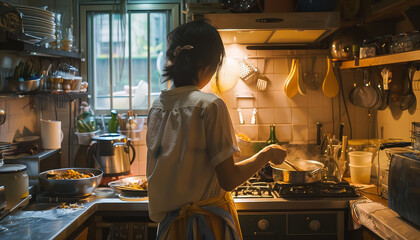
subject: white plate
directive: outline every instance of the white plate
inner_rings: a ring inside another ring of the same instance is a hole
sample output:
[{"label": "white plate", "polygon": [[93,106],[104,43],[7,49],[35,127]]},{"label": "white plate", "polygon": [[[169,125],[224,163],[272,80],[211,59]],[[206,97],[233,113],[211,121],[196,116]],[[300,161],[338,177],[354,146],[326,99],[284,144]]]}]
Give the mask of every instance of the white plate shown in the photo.
[{"label": "white plate", "polygon": [[117,187],[126,185],[129,183],[137,183],[147,181],[146,177],[144,176],[132,176],[134,177],[129,177],[108,183],[108,186],[115,190],[116,192],[125,194],[124,195],[124,196],[135,197],[143,197],[147,196],[147,190],[124,189],[120,189]]},{"label": "white plate", "polygon": [[46,38],[44,37],[51,38],[55,39],[56,37],[55,35],[51,34],[44,33],[40,32],[30,31],[26,31],[23,33],[37,37]]},{"label": "white plate", "polygon": [[55,33],[55,29],[51,27],[46,27],[31,25],[23,25],[24,29],[24,31],[39,32],[43,33],[50,34],[54,35]]},{"label": "white plate", "polygon": [[101,197],[110,197],[114,195],[114,190],[110,188],[106,187],[99,187],[95,188],[93,192],[96,196]]},{"label": "white plate", "polygon": [[38,140],[41,138],[38,136],[26,136],[24,137],[19,137],[14,139],[16,143],[17,142],[29,142]]},{"label": "white plate", "polygon": [[18,9],[20,11],[25,15],[35,16],[45,18],[54,18],[54,16],[55,16],[53,12],[39,8],[27,6],[17,5],[13,6]]},{"label": "white plate", "polygon": [[148,197],[139,197],[125,196],[122,194],[120,194],[118,195],[121,200],[126,201],[144,201],[148,200]]},{"label": "white plate", "polygon": [[56,25],[53,21],[41,20],[37,20],[41,18],[38,18],[34,19],[30,18],[23,18],[23,26],[28,25],[32,25],[39,26],[47,28],[51,28],[55,29]]}]

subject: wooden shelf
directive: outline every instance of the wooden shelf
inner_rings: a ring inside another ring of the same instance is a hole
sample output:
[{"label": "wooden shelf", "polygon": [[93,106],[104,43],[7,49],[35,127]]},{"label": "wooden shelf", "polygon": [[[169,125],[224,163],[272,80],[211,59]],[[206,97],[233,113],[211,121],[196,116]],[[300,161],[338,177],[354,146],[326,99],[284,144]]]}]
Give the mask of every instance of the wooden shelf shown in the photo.
[{"label": "wooden shelf", "polygon": [[[0,50],[2,51],[13,52],[19,51],[17,52],[22,52],[29,55],[38,56],[58,58],[65,57],[70,58],[81,59],[81,55],[78,53],[65,51],[54,49],[47,48],[40,46],[34,45],[13,39],[7,37],[5,41],[0,41]],[[1,30],[0,33],[4,33]]]},{"label": "wooden shelf", "polygon": [[89,98],[89,93],[87,92],[57,92],[37,91],[31,91],[33,92],[21,93],[16,93],[0,92],[0,97],[23,98],[22,97],[31,95],[32,96],[40,97],[47,98],[45,97],[50,97],[58,101],[66,102],[73,101],[77,99],[85,98]]},{"label": "wooden shelf", "polygon": [[347,69],[358,68],[374,66],[401,63],[415,61],[420,61],[420,50],[415,50],[417,51],[412,51],[399,53],[395,54],[383,55],[380,56],[361,59],[359,59],[359,63],[357,65],[355,60],[343,61],[340,68],[343,69]]},{"label": "wooden shelf", "polygon": [[89,97],[89,93],[87,92],[48,92],[41,91],[37,92],[32,92],[27,94],[32,95],[34,95],[40,97],[51,97],[55,99],[56,100],[66,102],[73,101],[77,99],[86,98],[84,97]]}]

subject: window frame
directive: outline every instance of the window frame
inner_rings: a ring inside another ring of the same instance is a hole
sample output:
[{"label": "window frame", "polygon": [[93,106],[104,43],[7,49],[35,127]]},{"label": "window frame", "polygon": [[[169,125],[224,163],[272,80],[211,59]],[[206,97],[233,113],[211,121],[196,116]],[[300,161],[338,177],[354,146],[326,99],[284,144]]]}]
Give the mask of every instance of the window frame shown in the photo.
[{"label": "window frame", "polygon": [[[94,75],[94,71],[88,71],[89,68],[93,70],[94,61],[89,60],[94,58],[92,55],[93,51],[87,51],[88,48],[92,49],[93,45],[87,45],[94,43],[88,39],[92,33],[87,33],[93,29],[89,29],[90,24],[88,14],[92,13],[112,13],[115,5],[80,5],[80,40],[82,61],[81,64],[81,76],[89,82],[89,101],[96,114],[109,114],[109,110],[104,110],[94,109],[95,105],[95,87],[93,83]],[[127,4],[127,12],[144,12],[148,13],[153,12],[159,12],[166,11],[168,14],[168,23],[167,30],[168,32],[177,27],[180,23],[180,8],[179,4],[173,3],[164,3],[148,4],[135,3],[131,4]],[[151,84],[150,61],[150,48],[148,48],[148,71],[147,75],[148,89],[148,109],[144,110],[134,110],[134,114],[146,115],[151,106]],[[132,108],[132,94],[131,90],[132,84],[132,68],[131,53],[128,55],[129,65],[128,67],[129,71],[129,87],[130,85],[129,94],[129,106],[128,110]],[[131,52],[131,47],[130,45],[131,39],[130,27],[131,23],[129,20],[128,33],[128,40],[129,52]],[[111,69],[110,82],[111,89],[112,88],[113,78]],[[113,62],[111,53],[109,61]],[[110,96],[112,99],[112,90]],[[112,54],[112,47],[110,51]],[[112,107],[112,100],[111,102],[111,109]],[[120,111],[126,111],[121,109]]]}]

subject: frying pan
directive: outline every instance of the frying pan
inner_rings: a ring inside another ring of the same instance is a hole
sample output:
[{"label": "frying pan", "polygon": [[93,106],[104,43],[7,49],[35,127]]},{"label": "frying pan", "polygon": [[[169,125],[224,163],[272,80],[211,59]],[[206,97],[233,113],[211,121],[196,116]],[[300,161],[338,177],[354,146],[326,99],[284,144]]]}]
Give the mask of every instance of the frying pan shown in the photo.
[{"label": "frying pan", "polygon": [[355,88],[350,92],[350,94],[349,98],[352,103],[353,104],[360,107],[368,109],[375,109],[375,107],[379,106],[380,102],[382,99],[380,93],[378,89],[374,87],[370,81],[370,74],[368,70],[364,70],[364,78],[363,76],[364,81],[363,85]]},{"label": "frying pan", "polygon": [[306,184],[321,181],[321,171],[324,166],[325,165],[317,161],[311,160],[293,160],[293,164],[301,169],[305,171],[295,171],[292,167],[285,163],[278,165],[271,164],[273,171],[273,180],[278,183],[283,184]]}]

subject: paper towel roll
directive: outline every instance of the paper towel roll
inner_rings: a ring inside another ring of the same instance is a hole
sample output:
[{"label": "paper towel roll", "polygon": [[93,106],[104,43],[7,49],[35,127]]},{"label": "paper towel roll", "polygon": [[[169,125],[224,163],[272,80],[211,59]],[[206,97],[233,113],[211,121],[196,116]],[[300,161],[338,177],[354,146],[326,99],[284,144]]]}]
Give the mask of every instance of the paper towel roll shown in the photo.
[{"label": "paper towel roll", "polygon": [[63,139],[64,135],[61,129],[61,121],[45,120],[41,120],[41,133],[42,145],[43,149],[60,149],[61,147],[61,143]]}]

